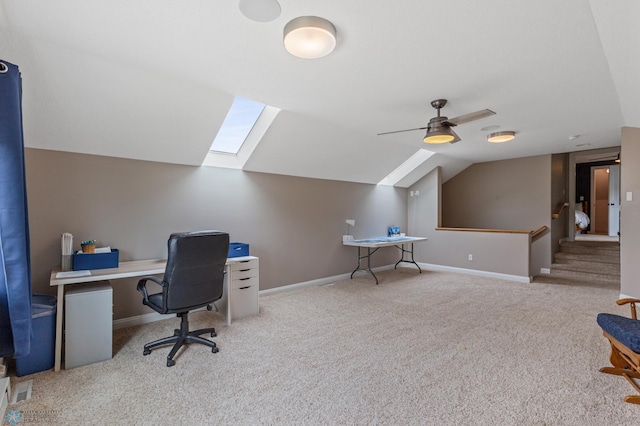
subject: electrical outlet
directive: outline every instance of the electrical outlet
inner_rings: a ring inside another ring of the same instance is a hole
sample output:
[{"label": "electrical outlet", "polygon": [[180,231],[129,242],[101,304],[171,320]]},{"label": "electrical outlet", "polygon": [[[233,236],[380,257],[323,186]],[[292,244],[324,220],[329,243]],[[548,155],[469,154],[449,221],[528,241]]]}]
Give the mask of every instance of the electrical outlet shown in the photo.
[{"label": "electrical outlet", "polygon": [[468,259],[469,261],[473,261],[473,256],[472,254],[468,254]]}]

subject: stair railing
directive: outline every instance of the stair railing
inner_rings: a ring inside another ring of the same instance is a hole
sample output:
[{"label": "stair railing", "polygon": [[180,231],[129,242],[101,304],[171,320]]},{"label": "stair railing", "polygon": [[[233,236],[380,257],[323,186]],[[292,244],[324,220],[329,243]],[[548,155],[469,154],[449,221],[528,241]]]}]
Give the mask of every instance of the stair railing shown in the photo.
[{"label": "stair railing", "polygon": [[569,206],[569,204],[568,202],[564,202],[559,204],[554,213],[552,213],[552,219],[557,219],[561,213],[564,208]]}]

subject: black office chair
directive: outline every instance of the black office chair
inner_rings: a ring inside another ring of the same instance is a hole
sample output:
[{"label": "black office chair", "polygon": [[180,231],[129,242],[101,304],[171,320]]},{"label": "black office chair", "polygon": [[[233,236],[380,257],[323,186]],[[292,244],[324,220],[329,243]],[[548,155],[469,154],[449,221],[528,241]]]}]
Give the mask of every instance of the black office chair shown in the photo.
[{"label": "black office chair", "polygon": [[[145,345],[143,354],[148,356],[155,347],[175,343],[167,358],[167,367],[175,365],[173,358],[184,343],[199,343],[211,347],[213,353],[219,352],[216,343],[201,337],[201,334],[210,333],[212,338],[216,336],[215,329],[211,328],[189,331],[188,312],[195,309],[209,305],[222,297],[225,265],[228,254],[229,238],[228,233],[217,231],[201,231],[186,233],[173,233],[168,240],[168,257],[163,281],[153,276],[143,277],[136,286],[143,296],[143,303],[161,314],[175,313],[181,320],[180,329],[176,329],[173,336],[163,338]],[[146,284],[151,281],[163,287],[161,292],[149,295]]]}]

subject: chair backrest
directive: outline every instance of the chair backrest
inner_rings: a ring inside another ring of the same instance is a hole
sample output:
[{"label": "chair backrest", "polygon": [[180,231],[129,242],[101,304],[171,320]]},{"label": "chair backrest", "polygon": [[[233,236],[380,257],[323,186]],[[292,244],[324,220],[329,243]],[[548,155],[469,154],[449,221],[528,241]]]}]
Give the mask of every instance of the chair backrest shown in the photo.
[{"label": "chair backrest", "polygon": [[222,297],[223,289],[225,263],[228,255],[229,237],[228,233],[217,231],[200,231],[187,233],[173,233],[168,240],[168,256],[164,279],[169,284],[166,289],[165,300],[166,306],[169,312],[185,311],[206,305]]}]

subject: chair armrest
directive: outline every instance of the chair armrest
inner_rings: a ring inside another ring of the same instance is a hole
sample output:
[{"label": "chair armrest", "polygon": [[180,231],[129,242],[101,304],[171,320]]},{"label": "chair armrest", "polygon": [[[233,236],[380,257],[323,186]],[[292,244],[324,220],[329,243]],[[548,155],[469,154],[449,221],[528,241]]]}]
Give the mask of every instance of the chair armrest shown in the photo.
[{"label": "chair armrest", "polygon": [[625,299],[620,299],[615,302],[619,305],[630,304],[631,313],[632,319],[637,319],[636,308],[635,303],[640,303],[640,299],[630,298],[623,298]]},{"label": "chair armrest", "polygon": [[146,276],[142,278],[138,282],[137,286],[137,290],[142,293],[144,301],[148,300],[148,294],[146,286],[146,281],[151,281],[163,287],[163,288],[169,285],[165,282],[156,277],[152,276]]}]

